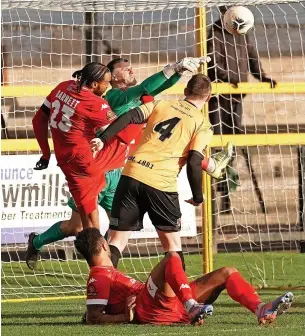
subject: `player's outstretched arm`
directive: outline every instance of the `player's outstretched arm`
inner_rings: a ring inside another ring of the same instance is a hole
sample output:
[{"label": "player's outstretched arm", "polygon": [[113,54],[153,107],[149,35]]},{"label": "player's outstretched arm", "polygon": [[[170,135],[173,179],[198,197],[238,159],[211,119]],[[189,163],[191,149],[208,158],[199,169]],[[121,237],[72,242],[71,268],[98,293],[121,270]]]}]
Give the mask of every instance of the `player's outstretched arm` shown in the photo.
[{"label": "player's outstretched arm", "polygon": [[[110,102],[113,109],[116,110],[116,106],[120,107],[123,105],[128,104],[136,99],[140,99],[141,95],[153,95],[152,93],[156,92],[168,79],[165,75],[163,70],[151,76],[144,80],[141,84],[130,87],[123,91],[119,90],[111,91],[106,95],[106,99]],[[178,81],[181,76],[178,73],[176,77]],[[172,75],[177,74],[173,70]]]},{"label": "player's outstretched arm", "polygon": [[131,304],[133,305],[126,305],[125,314],[119,314],[113,315],[105,314],[104,309],[105,311],[105,305],[87,305],[86,319],[86,323],[89,324],[97,325],[113,323],[113,324],[122,323],[127,323],[132,321],[134,317],[134,312],[135,304]]},{"label": "player's outstretched arm", "polygon": [[35,169],[39,170],[46,169],[48,166],[49,161],[51,153],[50,148],[48,141],[48,133],[49,115],[47,109],[44,104],[36,113],[32,120],[32,123],[35,136],[42,152],[42,156],[41,158],[37,163]]},{"label": "player's outstretched arm", "polygon": [[183,74],[178,73],[174,73],[170,78],[166,79],[166,81],[156,89],[150,92],[149,94],[154,97],[166,90],[170,88],[176,84],[180,79],[182,75]]},{"label": "player's outstretched arm", "polygon": [[195,206],[197,206],[203,202],[202,187],[202,167],[203,153],[205,148],[210,144],[213,135],[212,126],[208,122],[202,124],[196,132],[192,140],[191,139],[187,160],[187,174],[191,189],[192,190],[193,198],[187,202]]},{"label": "player's outstretched arm", "polygon": [[203,201],[204,200],[202,192],[202,169],[201,164],[203,157],[203,155],[199,152],[195,150],[191,150],[188,154],[187,163],[187,175],[189,183],[191,188],[192,194],[192,199],[187,201],[189,203],[195,206],[196,206],[200,205]]},{"label": "player's outstretched arm", "polygon": [[141,84],[131,87],[126,90],[119,93],[115,91],[111,94],[106,95],[106,100],[111,101],[111,105],[114,110],[116,106],[122,106],[123,104],[127,104],[131,102],[135,99],[139,99],[143,94],[151,95],[154,96],[168,88],[172,86],[179,80],[181,76],[184,71],[188,71],[191,73],[196,73],[200,65],[208,61],[206,58],[185,58],[175,63],[165,66],[163,70],[151,76],[144,80]]},{"label": "player's outstretched arm", "polygon": [[152,111],[154,103],[150,103],[146,105],[142,105],[142,108],[140,107],[135,108],[117,118],[113,123],[111,123],[109,127],[96,138],[92,139],[90,142],[91,147],[91,151],[94,157],[104,146],[108,142],[117,134],[123,130],[127,125],[132,124],[140,124],[144,123],[147,118],[143,110],[143,106],[147,106],[145,107],[152,105],[151,109]]},{"label": "player's outstretched arm", "polygon": [[[127,125],[132,124],[141,124],[145,122],[153,111],[154,106],[159,103],[155,101],[135,108],[127,112],[126,114],[122,115],[109,125],[109,127],[97,137],[102,141],[103,145],[104,144],[111,140],[115,135],[124,129]],[[97,139],[92,139],[95,141]]]},{"label": "player's outstretched arm", "polygon": [[[169,78],[160,86],[155,90],[151,92],[150,91],[150,95],[155,96],[175,85],[179,80],[186,70],[190,74],[195,74],[197,71],[200,65],[208,62],[211,60],[210,57],[202,57],[198,58],[184,58],[183,60],[179,61],[175,64],[177,67],[177,64],[188,64],[188,69],[178,71],[178,68],[174,73],[172,76],[170,72],[168,75]],[[191,72],[190,68],[191,70],[190,65],[192,67],[193,67]],[[173,64],[168,66],[173,67]],[[164,72],[166,68],[162,71]]]}]

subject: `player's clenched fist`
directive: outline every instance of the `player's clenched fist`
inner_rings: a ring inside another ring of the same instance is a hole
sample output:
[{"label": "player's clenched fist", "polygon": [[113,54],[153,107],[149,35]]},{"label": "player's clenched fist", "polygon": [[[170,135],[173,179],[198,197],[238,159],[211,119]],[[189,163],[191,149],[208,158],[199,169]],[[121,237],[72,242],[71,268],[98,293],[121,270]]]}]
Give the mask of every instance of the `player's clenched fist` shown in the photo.
[{"label": "player's clenched fist", "polygon": [[177,63],[176,62],[176,67],[179,69],[178,72],[188,71],[195,74],[197,71],[200,65],[200,62],[199,58],[185,58],[183,59]]},{"label": "player's clenched fist", "polygon": [[203,56],[198,58],[200,63],[200,64],[209,63],[211,60],[212,59],[208,56]]},{"label": "player's clenched fist", "polygon": [[41,157],[34,168],[34,170],[43,170],[48,168],[49,160],[45,159],[42,157]]},{"label": "player's clenched fist", "polygon": [[90,141],[91,151],[93,155],[94,159],[95,158],[98,152],[103,149],[104,144],[103,143],[100,138],[95,138]]},{"label": "player's clenched fist", "polygon": [[200,205],[204,200],[204,195],[201,201],[201,198],[200,200],[196,200],[196,201],[192,198],[188,200],[185,200],[185,202],[190,204],[196,207]]},{"label": "player's clenched fist", "polygon": [[179,61],[174,64],[170,64],[166,66],[163,70],[164,75],[168,78],[172,76],[174,72],[178,73],[182,75],[186,71],[190,72],[192,74],[196,74],[201,64],[207,63],[212,59],[208,56],[205,56],[201,57],[197,57],[199,58],[193,57],[186,57]]},{"label": "player's clenched fist", "polygon": [[192,58],[185,58],[180,61],[177,66],[182,68],[183,69],[179,71],[182,73],[185,71],[189,71],[193,75],[197,73],[199,68],[201,64],[207,63],[212,59],[208,56],[202,56],[204,57]]}]

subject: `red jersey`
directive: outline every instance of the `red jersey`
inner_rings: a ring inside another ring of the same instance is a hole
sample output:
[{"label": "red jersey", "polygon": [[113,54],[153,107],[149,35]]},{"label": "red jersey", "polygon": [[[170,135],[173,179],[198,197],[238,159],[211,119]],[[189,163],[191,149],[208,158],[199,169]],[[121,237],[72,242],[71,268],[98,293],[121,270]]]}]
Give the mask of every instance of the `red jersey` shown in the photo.
[{"label": "red jersey", "polygon": [[[148,324],[156,324],[163,325],[179,323],[190,323],[189,318],[185,309],[183,305],[177,296],[171,297],[166,296],[163,292],[159,290],[152,280],[151,276],[149,276],[146,282],[145,287],[139,294],[136,301],[136,319],[139,323]],[[194,297],[196,297],[196,280],[190,284],[190,286]]]},{"label": "red jersey", "polygon": [[138,281],[126,275],[112,267],[100,267],[96,266],[91,268],[87,284],[87,294],[86,305],[106,305],[105,313],[113,315],[119,314],[123,314],[125,310],[126,299],[130,296],[136,295],[140,293],[144,287],[144,283]]},{"label": "red jersey", "polygon": [[115,118],[115,114],[111,110],[106,100],[94,94],[84,86],[78,94],[76,87],[76,83],[73,79],[61,83],[49,94],[44,103],[45,107],[50,110],[49,121],[51,131],[54,145],[55,156],[59,165],[67,163],[72,159],[84,161],[85,160],[88,165],[93,159],[90,148],[90,141],[95,138],[97,129],[106,126]]}]

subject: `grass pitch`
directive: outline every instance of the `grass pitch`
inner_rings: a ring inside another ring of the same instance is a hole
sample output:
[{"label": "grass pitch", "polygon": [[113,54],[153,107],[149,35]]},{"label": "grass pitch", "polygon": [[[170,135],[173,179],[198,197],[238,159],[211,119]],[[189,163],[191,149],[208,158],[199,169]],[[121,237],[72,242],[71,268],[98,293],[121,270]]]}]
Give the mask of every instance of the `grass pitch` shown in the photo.
[{"label": "grass pitch", "polygon": [[[45,261],[40,262],[36,271],[34,272],[28,269],[25,262],[12,262],[8,263],[2,262],[2,299],[10,299],[35,298],[58,296],[83,295],[86,281],[88,276],[88,267],[85,261],[80,259],[66,262],[61,262],[57,260]],[[288,252],[274,253],[255,253],[246,252],[242,253],[220,253],[214,256],[214,269],[224,266],[235,266],[251,284],[260,287],[287,287],[285,288],[301,286],[305,288],[305,254]],[[140,280],[145,281],[150,272],[153,267],[163,256],[159,257],[124,259],[120,262],[120,269],[130,275]],[[187,268],[187,272],[191,279],[202,276],[203,263],[201,255],[186,255],[185,257]]]},{"label": "grass pitch", "polygon": [[[132,335],[154,336],[195,335],[223,335],[248,336],[252,335],[269,336],[303,336],[305,329],[305,292],[297,291],[294,303],[287,314],[280,316],[276,322],[268,327],[262,327],[258,326],[254,315],[231,300],[226,294],[222,294],[219,299],[214,305],[214,315],[208,319],[202,327],[182,326],[159,326],[139,325],[85,326],[80,324],[80,318],[85,309],[84,300],[53,301],[44,302],[6,303],[2,305],[2,335],[20,335],[24,336],[41,335],[48,336],[54,335],[58,336],[85,335],[107,335],[111,336]],[[282,293],[282,291],[272,291],[268,290],[261,293],[261,297],[265,301],[272,299]]]},{"label": "grass pitch", "polygon": [[[75,335],[92,335],[101,334],[109,336],[116,335],[142,335],[157,336],[165,335],[169,336],[180,335],[232,335],[239,336],[252,335],[301,336],[305,335],[305,290],[293,290],[295,296],[295,300],[289,313],[283,315],[272,325],[266,328],[258,326],[255,316],[230,299],[225,292],[220,297],[214,305],[214,315],[206,321],[205,325],[199,328],[188,326],[154,326],[142,325],[84,326],[80,324],[81,316],[85,309],[84,299],[50,301],[2,303],[2,335],[45,335],[68,336]],[[85,283],[88,273],[88,268],[84,261],[59,262],[54,260],[41,262],[37,271],[32,273],[23,263],[2,263],[2,299],[44,297],[56,296],[61,297],[69,295],[83,295]],[[305,286],[305,255],[296,253],[232,253],[216,255],[214,268],[229,265],[237,267],[246,278],[253,284],[259,286],[268,285],[270,289],[264,289],[259,291],[263,301],[271,300],[289,290],[289,286]],[[144,280],[154,264],[158,262],[158,258],[126,259],[121,264],[122,270],[140,279]],[[200,255],[191,255],[186,257],[187,271],[192,278],[199,276],[202,269],[202,260]],[[271,289],[271,286],[284,286],[288,288],[278,290]]]}]

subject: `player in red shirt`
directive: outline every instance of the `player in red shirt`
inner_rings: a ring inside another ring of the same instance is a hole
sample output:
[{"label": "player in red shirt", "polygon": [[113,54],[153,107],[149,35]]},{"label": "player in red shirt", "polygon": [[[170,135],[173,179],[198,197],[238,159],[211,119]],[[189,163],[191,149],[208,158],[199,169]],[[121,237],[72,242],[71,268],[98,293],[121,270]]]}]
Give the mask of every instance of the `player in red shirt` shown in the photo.
[{"label": "player in red shirt", "polygon": [[91,269],[87,283],[87,297],[86,302],[87,310],[83,320],[89,324],[97,324],[127,322],[135,321],[139,323],[162,324],[187,323],[201,325],[205,317],[212,315],[213,309],[211,305],[225,288],[230,297],[245,307],[256,315],[260,324],[269,324],[290,307],[293,299],[293,294],[289,292],[279,297],[272,302],[263,304],[254,288],[245,281],[237,269],[230,267],[224,267],[203,276],[190,283],[183,269],[180,257],[177,252],[169,252],[153,269],[145,284],[127,276],[114,268],[110,258],[110,251],[107,243],[97,228],[90,228],[84,230],[77,235],[75,242],[75,247],[86,259]]},{"label": "player in red shirt", "polygon": [[[89,141],[96,136],[96,131],[109,125],[116,116],[111,110],[106,100],[100,97],[108,87],[111,77],[109,69],[101,63],[94,62],[88,64],[82,69],[72,75],[77,80],[71,80],[60,83],[47,97],[42,105],[33,118],[33,127],[36,138],[42,151],[42,156],[35,166],[39,170],[47,168],[50,157],[50,149],[48,141],[48,129],[50,125],[54,146],[54,150],[58,165],[65,175],[69,189],[78,208],[84,228],[91,227],[99,227],[97,204],[97,197],[99,193],[105,186],[105,172],[114,169],[122,167],[122,163],[126,158],[127,147],[119,136],[103,150],[93,157]],[[33,269],[37,262],[39,250],[33,244],[36,234],[32,233],[29,238],[29,243],[26,260],[29,267]],[[59,226],[53,230],[61,230]]]}]

